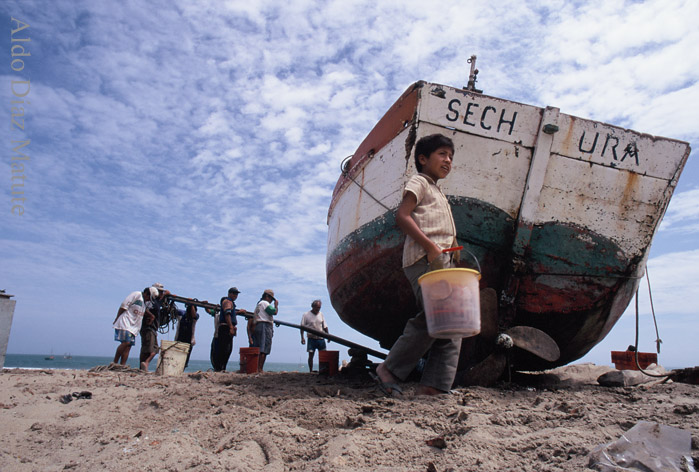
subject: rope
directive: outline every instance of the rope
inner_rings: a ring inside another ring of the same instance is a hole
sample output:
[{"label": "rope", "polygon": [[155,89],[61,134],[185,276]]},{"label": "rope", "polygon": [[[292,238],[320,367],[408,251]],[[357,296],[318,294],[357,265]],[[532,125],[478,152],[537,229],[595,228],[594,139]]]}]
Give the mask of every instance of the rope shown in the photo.
[{"label": "rope", "polygon": [[158,326],[157,331],[162,334],[167,334],[170,329],[170,325],[171,323],[174,330],[177,317],[176,314],[176,307],[173,302],[168,299],[166,299],[161,306],[156,322]]},{"label": "rope", "polygon": [[[634,356],[636,365],[639,371],[646,375],[650,377],[659,378],[663,378],[666,380],[670,378],[670,374],[653,374],[646,371],[640,366],[639,359],[639,352],[638,348],[639,340],[639,290],[637,289],[635,296],[635,345],[634,343],[635,356]],[[659,338],[659,334],[656,342],[658,345],[658,353],[659,351],[659,343],[662,342]],[[655,322],[655,315],[653,311],[653,317]],[[656,336],[657,334],[657,322],[656,324]],[[646,277],[648,271],[646,266]],[[649,295],[650,293],[650,282],[649,285]],[[652,308],[652,301],[651,306]]]},{"label": "rope", "polygon": [[345,158],[341,163],[341,171],[342,175],[348,178],[357,185],[361,189],[370,197],[385,209],[388,211],[391,211],[391,209],[378,199],[372,195],[369,191],[367,191],[365,187],[357,182],[353,177],[349,175],[349,160],[354,156],[350,155]]},{"label": "rope", "polygon": [[179,350],[183,350],[180,346],[180,345],[184,346],[184,345],[188,346],[187,349],[187,353],[191,349],[191,345],[188,343],[183,342],[179,341],[174,341],[171,345],[166,348],[162,349],[161,350],[161,354],[166,352],[174,348]]},{"label": "rope", "polygon": [[108,365],[100,365],[92,368],[87,372],[98,372],[113,371],[130,373],[139,374],[143,374],[148,373],[139,369],[135,369],[127,365],[123,365],[112,363]]},{"label": "rope", "polygon": [[659,335],[657,322],[654,310],[653,302],[652,297],[652,292],[649,278],[647,264],[645,268],[647,284],[648,284],[650,304],[652,314],[656,332],[656,349],[658,354],[660,354],[660,345],[662,342]]}]

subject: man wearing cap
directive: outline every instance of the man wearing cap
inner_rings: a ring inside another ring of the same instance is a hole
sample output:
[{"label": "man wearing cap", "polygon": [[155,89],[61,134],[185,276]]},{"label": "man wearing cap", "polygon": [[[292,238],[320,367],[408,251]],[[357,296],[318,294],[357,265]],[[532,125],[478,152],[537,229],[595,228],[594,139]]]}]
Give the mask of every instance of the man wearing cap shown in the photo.
[{"label": "man wearing cap", "polygon": [[237,333],[237,323],[236,314],[245,310],[237,310],[235,302],[240,292],[236,287],[231,287],[228,291],[227,297],[221,298],[220,303],[221,311],[219,317],[215,322],[216,326],[216,330],[215,335],[212,341],[211,356],[211,360],[212,366],[215,372],[225,371],[229,359],[233,348],[233,338]]},{"label": "man wearing cap", "polygon": [[158,290],[153,287],[147,287],[141,292],[133,292],[127,296],[120,306],[116,317],[113,323],[115,331],[114,339],[119,342],[113,362],[123,365],[127,362],[131,347],[135,344],[135,337],[140,330],[146,307],[145,303],[158,296]]},{"label": "man wearing cap", "polygon": [[255,309],[253,320],[253,324],[248,324],[248,329],[253,331],[248,333],[253,342],[251,346],[260,348],[258,372],[262,372],[267,355],[271,352],[272,339],[273,335],[273,318],[278,312],[278,301],[274,296],[273,290],[268,289],[263,292],[262,296]]}]

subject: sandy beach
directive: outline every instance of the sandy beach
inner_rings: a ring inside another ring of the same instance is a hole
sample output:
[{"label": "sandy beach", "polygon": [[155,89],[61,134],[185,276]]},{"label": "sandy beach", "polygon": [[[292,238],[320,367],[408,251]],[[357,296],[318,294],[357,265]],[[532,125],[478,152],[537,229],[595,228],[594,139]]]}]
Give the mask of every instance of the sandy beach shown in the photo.
[{"label": "sandy beach", "polygon": [[[651,382],[635,387],[601,387],[595,379],[610,368],[587,364],[564,367],[551,374],[529,376],[528,381],[491,388],[474,387],[457,389],[450,395],[423,397],[413,395],[416,384],[406,383],[403,398],[387,398],[367,376],[324,376],[308,373],[274,373],[252,374],[205,372],[166,377],[129,371],[5,370],[0,375],[0,433],[3,445],[0,455],[0,471],[90,471],[101,470],[198,471],[222,470],[249,471],[503,471],[580,471],[588,468],[590,450],[616,440],[641,419],[679,428],[691,433],[694,463],[699,459],[699,385]],[[80,392],[90,392],[91,398],[81,398]],[[68,394],[70,402],[60,400]]]}]

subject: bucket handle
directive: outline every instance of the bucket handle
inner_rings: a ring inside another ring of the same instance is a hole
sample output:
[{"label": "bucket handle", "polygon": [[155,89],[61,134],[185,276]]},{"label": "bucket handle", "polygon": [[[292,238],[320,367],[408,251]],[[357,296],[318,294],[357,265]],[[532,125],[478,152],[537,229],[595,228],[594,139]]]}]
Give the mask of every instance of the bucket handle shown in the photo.
[{"label": "bucket handle", "polygon": [[163,349],[160,349],[161,353],[161,355],[169,350],[178,346],[181,344],[188,344],[179,341],[175,341],[174,343],[167,347]]},{"label": "bucket handle", "polygon": [[442,253],[446,253],[463,250],[465,251],[473,257],[475,261],[478,268],[478,272],[482,274],[482,271],[479,262],[477,258],[472,252],[467,249],[464,249],[464,246],[457,246],[450,248],[444,249],[443,248]]}]

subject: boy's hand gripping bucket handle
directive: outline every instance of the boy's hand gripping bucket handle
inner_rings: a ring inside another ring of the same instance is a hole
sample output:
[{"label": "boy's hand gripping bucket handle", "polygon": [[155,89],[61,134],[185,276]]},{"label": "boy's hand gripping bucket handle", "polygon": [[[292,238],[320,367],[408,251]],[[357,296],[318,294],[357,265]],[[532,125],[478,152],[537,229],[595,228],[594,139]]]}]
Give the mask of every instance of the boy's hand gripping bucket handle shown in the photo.
[{"label": "boy's hand gripping bucket handle", "polygon": [[464,250],[474,258],[479,273],[482,273],[480,265],[478,260],[475,255],[468,250],[466,248],[465,250],[463,246],[457,246],[452,248],[444,249],[443,248],[442,253],[450,253],[452,252]]}]

